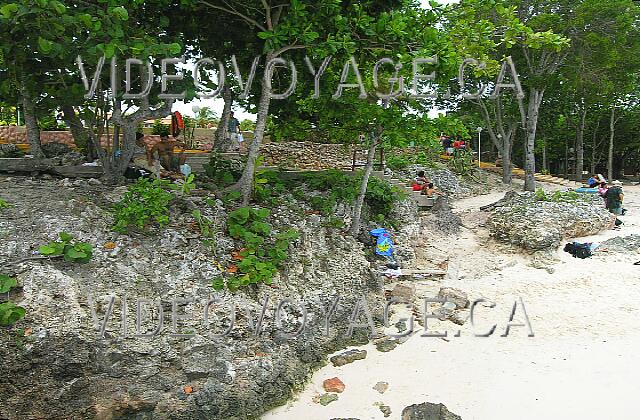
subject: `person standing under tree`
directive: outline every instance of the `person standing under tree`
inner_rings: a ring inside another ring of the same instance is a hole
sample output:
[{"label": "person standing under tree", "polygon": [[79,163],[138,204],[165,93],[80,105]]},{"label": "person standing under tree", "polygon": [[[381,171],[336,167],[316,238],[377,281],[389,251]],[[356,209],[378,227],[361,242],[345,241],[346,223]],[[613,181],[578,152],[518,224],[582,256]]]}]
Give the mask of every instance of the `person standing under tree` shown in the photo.
[{"label": "person standing under tree", "polygon": [[228,132],[232,147],[232,150],[236,151],[240,150],[239,134],[239,129],[240,123],[238,119],[234,117],[234,112],[231,111],[228,124]]}]

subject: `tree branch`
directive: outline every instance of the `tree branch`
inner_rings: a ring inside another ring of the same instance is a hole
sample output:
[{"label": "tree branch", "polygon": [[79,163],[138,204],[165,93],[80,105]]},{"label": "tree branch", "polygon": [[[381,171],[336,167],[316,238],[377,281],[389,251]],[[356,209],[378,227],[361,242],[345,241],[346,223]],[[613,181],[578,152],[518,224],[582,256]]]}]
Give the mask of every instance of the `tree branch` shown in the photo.
[{"label": "tree branch", "polygon": [[261,0],[261,2],[263,6],[265,11],[265,15],[268,29],[271,30],[273,29],[272,19],[271,12],[271,8],[269,4],[268,4],[266,0]]},{"label": "tree branch", "polygon": [[230,14],[235,15],[241,18],[246,22],[252,25],[265,32],[268,30],[263,25],[259,23],[255,20],[235,10],[230,9],[217,5],[213,4],[208,1],[204,0],[200,0],[200,3],[208,6],[215,9],[223,11]]}]

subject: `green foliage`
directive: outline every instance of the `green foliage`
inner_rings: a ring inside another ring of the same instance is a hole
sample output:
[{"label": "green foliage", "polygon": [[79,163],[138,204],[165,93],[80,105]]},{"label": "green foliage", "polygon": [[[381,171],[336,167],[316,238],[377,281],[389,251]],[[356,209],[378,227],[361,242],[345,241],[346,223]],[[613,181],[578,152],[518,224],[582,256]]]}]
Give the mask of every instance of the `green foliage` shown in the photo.
[{"label": "green foliage", "polygon": [[[358,195],[363,175],[351,176],[337,170],[328,171],[305,175],[302,180],[310,189],[328,193],[323,196],[312,196],[308,201],[312,208],[327,216],[332,214],[338,202],[353,203]],[[376,218],[386,218],[390,213],[395,203],[404,197],[404,192],[386,182],[375,177],[370,176],[365,197],[365,202]]]},{"label": "green foliage", "polygon": [[242,195],[239,191],[228,191],[230,192],[226,193],[222,199],[223,202],[227,204],[236,201],[240,199]]},{"label": "green foliage", "polygon": [[223,157],[220,153],[215,152],[210,155],[210,160],[208,164],[204,165],[204,168],[207,176],[212,179],[217,186],[223,188],[236,182],[240,177],[242,173],[242,169],[232,161]]},{"label": "green foliage", "polygon": [[11,302],[6,301],[8,302],[0,303],[0,326],[10,326],[14,324],[25,316],[26,310],[22,307],[18,306]]},{"label": "green foliage", "polygon": [[472,154],[465,150],[457,150],[453,157],[450,161],[450,166],[454,172],[461,176],[465,176],[471,174],[475,168]]},{"label": "green foliage", "polygon": [[25,153],[16,146],[14,145],[0,145],[0,156],[3,158],[21,158],[25,156]]},{"label": "green foliage", "polygon": [[200,128],[207,128],[211,124],[217,124],[217,117],[216,112],[209,107],[205,106],[200,108],[195,118],[196,126]]},{"label": "green foliage", "polygon": [[260,170],[256,172],[256,178],[254,184],[254,199],[259,203],[267,204],[273,206],[277,205],[278,201],[277,197],[287,191],[287,187],[284,182],[280,178],[278,172],[273,170]]},{"label": "green foliage", "polygon": [[183,196],[189,195],[196,187],[196,185],[194,181],[195,180],[195,176],[193,173],[186,177],[186,178],[183,183],[180,184],[180,191]]},{"label": "green foliage", "polygon": [[216,236],[217,230],[213,221],[203,216],[200,210],[193,210],[192,215],[198,224],[201,233],[204,238],[203,242],[215,253]]},{"label": "green foliage", "polygon": [[8,208],[11,206],[6,200],[2,199],[0,199],[0,210]]},{"label": "green foliage", "polygon": [[38,125],[42,131],[63,131],[67,129],[66,125],[59,124],[55,116],[51,115],[46,116],[38,119]]},{"label": "green foliage", "polygon": [[328,221],[323,224],[323,226],[330,228],[340,229],[344,227],[345,225],[344,221],[340,218],[331,216]]},{"label": "green foliage", "polygon": [[402,171],[407,170],[410,165],[420,165],[426,167],[430,167],[434,168],[437,167],[440,156],[440,147],[436,148],[423,148],[423,150],[408,154],[399,154],[391,155],[386,157],[386,165],[393,171]]},{"label": "green foliage", "polygon": [[139,178],[135,184],[131,185],[121,201],[114,206],[114,217],[115,221],[113,230],[124,234],[131,226],[143,230],[147,228],[150,223],[155,223],[162,227],[166,226],[169,221],[169,204],[174,199],[174,195],[164,189],[170,187],[171,183],[163,180],[155,180],[151,181],[145,178]]},{"label": "green foliage", "polygon": [[588,196],[574,191],[554,191],[551,195],[547,195],[543,189],[540,188],[535,191],[535,197],[536,201],[544,201],[562,203],[575,203],[578,201],[588,201]]},{"label": "green foliage", "polygon": [[8,293],[11,289],[17,286],[17,281],[16,279],[3,274],[0,274],[0,294]]},{"label": "green foliage", "polygon": [[66,232],[60,232],[59,235],[60,241],[52,241],[45,245],[40,246],[38,251],[41,255],[53,257],[63,256],[65,261],[69,262],[84,263],[89,262],[93,254],[93,249],[91,245],[87,243],[73,241],[74,237]]},{"label": "green foliage", "polygon": [[244,119],[240,124],[240,130],[243,131],[254,131],[255,129],[255,122],[252,122],[254,121],[248,119]]},{"label": "green foliage", "polygon": [[410,166],[411,162],[407,156],[399,155],[394,155],[386,157],[386,165],[393,171],[405,170]]},{"label": "green foliage", "polygon": [[[0,303],[0,326],[11,326],[24,317],[26,313],[25,309],[8,301]],[[8,293],[13,288],[17,286],[17,282],[15,278],[10,277],[6,275],[0,275],[0,294]]]},{"label": "green foliage", "polygon": [[375,218],[380,222],[384,220],[391,212],[395,203],[400,199],[405,198],[405,192],[398,189],[385,181],[375,177],[371,177],[369,180],[367,190],[365,197],[365,201],[371,210]]},{"label": "green foliage", "polygon": [[170,133],[170,126],[165,124],[163,124],[161,120],[155,120],[152,127],[152,134],[155,135],[167,135],[167,137]]},{"label": "green foliage", "polygon": [[[287,256],[287,251],[291,242],[300,236],[295,230],[288,230],[274,235],[272,226],[267,221],[271,211],[267,209],[242,207],[228,214],[227,227],[230,236],[242,242],[242,247],[238,257],[239,261],[235,271],[226,278],[226,285],[232,292],[243,286],[261,283],[270,284]],[[213,289],[220,290],[224,287],[225,281],[221,278],[215,278],[212,283]]]}]

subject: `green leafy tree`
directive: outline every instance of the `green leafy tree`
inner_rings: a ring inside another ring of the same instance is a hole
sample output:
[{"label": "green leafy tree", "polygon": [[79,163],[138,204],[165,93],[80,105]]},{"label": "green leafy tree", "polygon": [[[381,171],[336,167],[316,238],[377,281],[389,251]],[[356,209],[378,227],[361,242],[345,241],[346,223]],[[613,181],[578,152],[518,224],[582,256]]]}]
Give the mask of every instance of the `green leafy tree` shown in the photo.
[{"label": "green leafy tree", "polygon": [[[540,108],[544,94],[548,86],[548,78],[556,72],[565,59],[570,40],[551,29],[554,16],[552,2],[538,1],[534,5],[526,2],[483,0],[464,0],[458,5],[452,6],[447,17],[449,34],[459,53],[461,58],[472,57],[485,64],[484,68],[477,66],[473,69],[476,76],[492,76],[513,73],[506,57],[512,58],[517,65],[522,84],[522,93],[517,88],[506,104],[502,96],[504,92],[495,92],[494,102],[488,106],[486,96],[480,95],[474,99],[479,106],[491,138],[502,155],[504,168],[503,181],[510,182],[510,159],[512,139],[516,128],[516,121],[520,122],[525,133],[525,189],[531,191],[535,190],[535,141]],[[506,83],[515,83],[515,77],[501,79]],[[505,110],[512,110],[514,117],[507,118]]]}]

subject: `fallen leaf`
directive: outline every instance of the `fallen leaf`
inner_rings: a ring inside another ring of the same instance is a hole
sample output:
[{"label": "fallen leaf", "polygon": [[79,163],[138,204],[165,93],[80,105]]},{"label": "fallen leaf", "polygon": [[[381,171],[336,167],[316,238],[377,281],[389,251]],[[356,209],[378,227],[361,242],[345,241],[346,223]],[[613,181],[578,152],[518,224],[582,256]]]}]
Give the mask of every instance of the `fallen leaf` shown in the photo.
[{"label": "fallen leaf", "polygon": [[228,267],[227,271],[230,273],[236,273],[238,271],[238,267],[236,265],[232,265]]},{"label": "fallen leaf", "polygon": [[193,388],[190,386],[185,386],[183,389],[186,394],[191,394],[193,392]]},{"label": "fallen leaf", "polygon": [[240,251],[236,251],[232,252],[232,257],[233,259],[238,261],[242,261],[244,258],[241,254],[240,256]]},{"label": "fallen leaf", "polygon": [[26,337],[32,335],[33,329],[29,327],[24,330],[24,336]]},{"label": "fallen leaf", "polygon": [[112,242],[107,242],[104,244],[104,248],[108,250],[111,250],[116,248],[116,243]]}]

